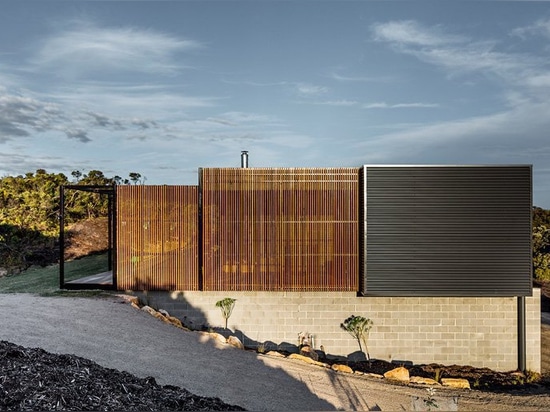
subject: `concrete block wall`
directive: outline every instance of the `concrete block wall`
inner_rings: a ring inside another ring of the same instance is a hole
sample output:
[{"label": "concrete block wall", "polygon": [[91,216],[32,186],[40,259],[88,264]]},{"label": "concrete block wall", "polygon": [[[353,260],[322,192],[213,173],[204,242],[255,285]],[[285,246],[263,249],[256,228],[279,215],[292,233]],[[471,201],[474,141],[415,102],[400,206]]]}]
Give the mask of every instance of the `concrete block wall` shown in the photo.
[{"label": "concrete block wall", "polygon": [[[135,293],[145,302],[158,309],[163,309],[197,328],[204,326],[223,329],[224,320],[215,303],[226,297],[236,298],[236,304],[227,326],[249,348],[268,341],[283,348],[298,344],[298,333],[307,332],[313,335],[315,348],[323,347],[328,355],[347,356],[359,349],[357,341],[339,327],[349,315],[360,315],[370,318],[374,323],[368,342],[368,350],[371,358],[392,361],[410,361],[416,364],[435,363],[468,365],[502,371],[516,370],[518,365],[517,320],[517,299],[513,297],[469,298],[443,297],[358,297],[355,293],[343,292],[203,292],[174,291]],[[526,298],[526,368],[540,373],[540,289],[533,289],[533,296]]]}]

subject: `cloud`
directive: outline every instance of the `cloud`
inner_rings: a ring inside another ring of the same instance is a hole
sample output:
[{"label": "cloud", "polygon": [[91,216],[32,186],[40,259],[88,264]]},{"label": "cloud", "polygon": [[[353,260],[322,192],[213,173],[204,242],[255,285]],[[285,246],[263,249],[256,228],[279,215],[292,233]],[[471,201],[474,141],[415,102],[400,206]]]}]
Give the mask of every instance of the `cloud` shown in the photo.
[{"label": "cloud", "polygon": [[385,23],[374,23],[371,28],[375,40],[393,43],[395,44],[416,46],[429,47],[434,47],[444,45],[451,43],[462,43],[467,40],[460,36],[446,34],[440,27],[425,28],[414,21],[409,20],[405,21],[392,21]]},{"label": "cloud", "polygon": [[527,55],[512,54],[496,51],[497,44],[492,41],[473,41],[466,37],[444,33],[443,27],[424,27],[414,21],[393,21],[386,23],[378,23],[372,26],[373,36],[376,41],[387,43],[394,47],[396,51],[414,56],[420,60],[439,66],[453,73],[480,71],[490,72],[508,80],[512,79],[531,67],[535,67],[540,61]]},{"label": "cloud", "polygon": [[550,128],[550,119],[545,115],[550,109],[550,102],[537,104],[527,103],[512,109],[490,115],[467,118],[408,128],[404,130],[382,135],[358,143],[355,149],[356,153],[367,153],[370,161],[388,163],[402,162],[411,163],[422,163],[429,159],[439,158],[441,163],[468,163],[491,160],[497,163],[531,163],[542,159],[545,163],[550,146],[547,137],[547,132]]},{"label": "cloud", "polygon": [[412,108],[432,108],[439,107],[439,104],[427,103],[416,102],[410,103],[406,103],[388,104],[384,102],[376,103],[367,104],[363,105],[363,108],[368,109],[389,109]]},{"label": "cloud", "polygon": [[42,46],[32,62],[42,69],[47,68],[52,69],[65,75],[79,77],[90,74],[96,71],[103,73],[109,71],[138,72],[160,74],[172,74],[183,67],[180,63],[176,62],[175,57],[177,53],[191,50],[201,47],[201,44],[193,40],[182,39],[155,31],[124,27],[100,27],[87,22],[76,22],[73,28],[64,30],[44,40]]},{"label": "cloud", "polygon": [[523,39],[527,39],[527,37],[535,35],[539,35],[550,39],[550,19],[540,19],[533,24],[525,27],[520,27],[512,30],[511,35],[513,36],[517,36]]},{"label": "cloud", "polygon": [[62,116],[57,105],[40,101],[29,97],[27,97],[5,94],[0,96],[0,130],[3,134],[0,138],[0,142],[9,140],[13,137],[29,136],[29,130],[39,131],[43,131],[51,129],[55,123],[59,121]]},{"label": "cloud", "polygon": [[360,103],[359,102],[352,100],[340,99],[342,100],[335,100],[319,102],[318,102],[314,104],[340,107],[347,107],[356,106]]},{"label": "cloud", "polygon": [[65,130],[65,134],[66,134],[68,138],[78,140],[84,143],[90,142],[92,140],[88,137],[87,132],[87,131],[80,129],[76,129],[68,128],[66,129]]},{"label": "cloud", "polygon": [[328,76],[334,80],[341,82],[377,82],[375,83],[384,82],[388,82],[392,80],[390,77],[375,76],[371,77],[365,76],[344,76],[333,72]]},{"label": "cloud", "polygon": [[303,96],[317,96],[326,93],[328,90],[328,88],[323,86],[314,85],[305,83],[295,83],[295,86],[298,93]]}]

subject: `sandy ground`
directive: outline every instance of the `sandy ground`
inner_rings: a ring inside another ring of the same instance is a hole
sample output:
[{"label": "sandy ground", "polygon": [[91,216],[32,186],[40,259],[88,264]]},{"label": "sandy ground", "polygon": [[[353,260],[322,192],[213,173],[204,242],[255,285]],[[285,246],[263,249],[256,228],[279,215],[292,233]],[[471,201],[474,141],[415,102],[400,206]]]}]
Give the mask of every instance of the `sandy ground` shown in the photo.
[{"label": "sandy ground", "polygon": [[[135,309],[122,298],[48,298],[27,294],[0,294],[0,339],[27,347],[39,347],[53,353],[72,354],[90,359],[105,367],[126,371],[140,377],[152,376],[162,385],[170,384],[184,388],[197,395],[220,398],[225,402],[256,411],[327,410],[411,410],[413,397],[427,398],[426,388],[389,384],[372,378],[341,373],[293,360],[277,358],[236,349],[216,342],[203,333],[185,331],[164,323],[142,311]],[[512,396],[507,394],[490,394],[472,390],[452,390],[441,388],[435,392],[442,402],[458,397],[458,410],[492,411],[497,410],[548,410],[550,406],[550,394],[525,394]]]}]

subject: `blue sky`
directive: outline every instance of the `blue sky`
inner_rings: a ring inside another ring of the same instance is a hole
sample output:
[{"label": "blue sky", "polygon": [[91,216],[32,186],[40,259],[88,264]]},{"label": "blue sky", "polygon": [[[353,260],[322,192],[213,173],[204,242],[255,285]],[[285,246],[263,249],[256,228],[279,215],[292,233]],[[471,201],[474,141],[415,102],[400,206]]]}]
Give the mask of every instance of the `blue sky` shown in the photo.
[{"label": "blue sky", "polygon": [[128,176],[129,171],[143,174],[146,184],[196,184],[198,167],[240,167],[240,150],[249,150],[249,167],[344,167],[368,164],[533,164],[533,204],[550,210],[550,2],[540,1],[228,1],[53,1],[3,0],[0,16],[0,175],[17,175],[41,169],[70,175],[73,170],[101,170],[108,176]]}]

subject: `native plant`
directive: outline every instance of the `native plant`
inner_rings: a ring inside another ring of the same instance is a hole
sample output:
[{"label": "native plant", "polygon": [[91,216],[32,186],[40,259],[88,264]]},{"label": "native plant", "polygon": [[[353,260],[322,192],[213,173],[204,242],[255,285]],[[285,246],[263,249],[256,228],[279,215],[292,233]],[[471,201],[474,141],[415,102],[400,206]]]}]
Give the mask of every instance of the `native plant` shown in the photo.
[{"label": "native plant", "polygon": [[[340,325],[341,329],[346,331],[357,340],[359,347],[360,351],[366,353],[368,361],[370,357],[368,350],[367,344],[368,336],[370,329],[372,328],[373,322],[371,319],[360,316],[352,315],[343,321]],[[365,352],[363,350],[362,342],[365,347]]]},{"label": "native plant", "polygon": [[223,317],[225,321],[225,329],[227,329],[228,320],[232,313],[236,300],[237,299],[227,297],[217,302],[216,302],[215,306],[220,308]]}]

